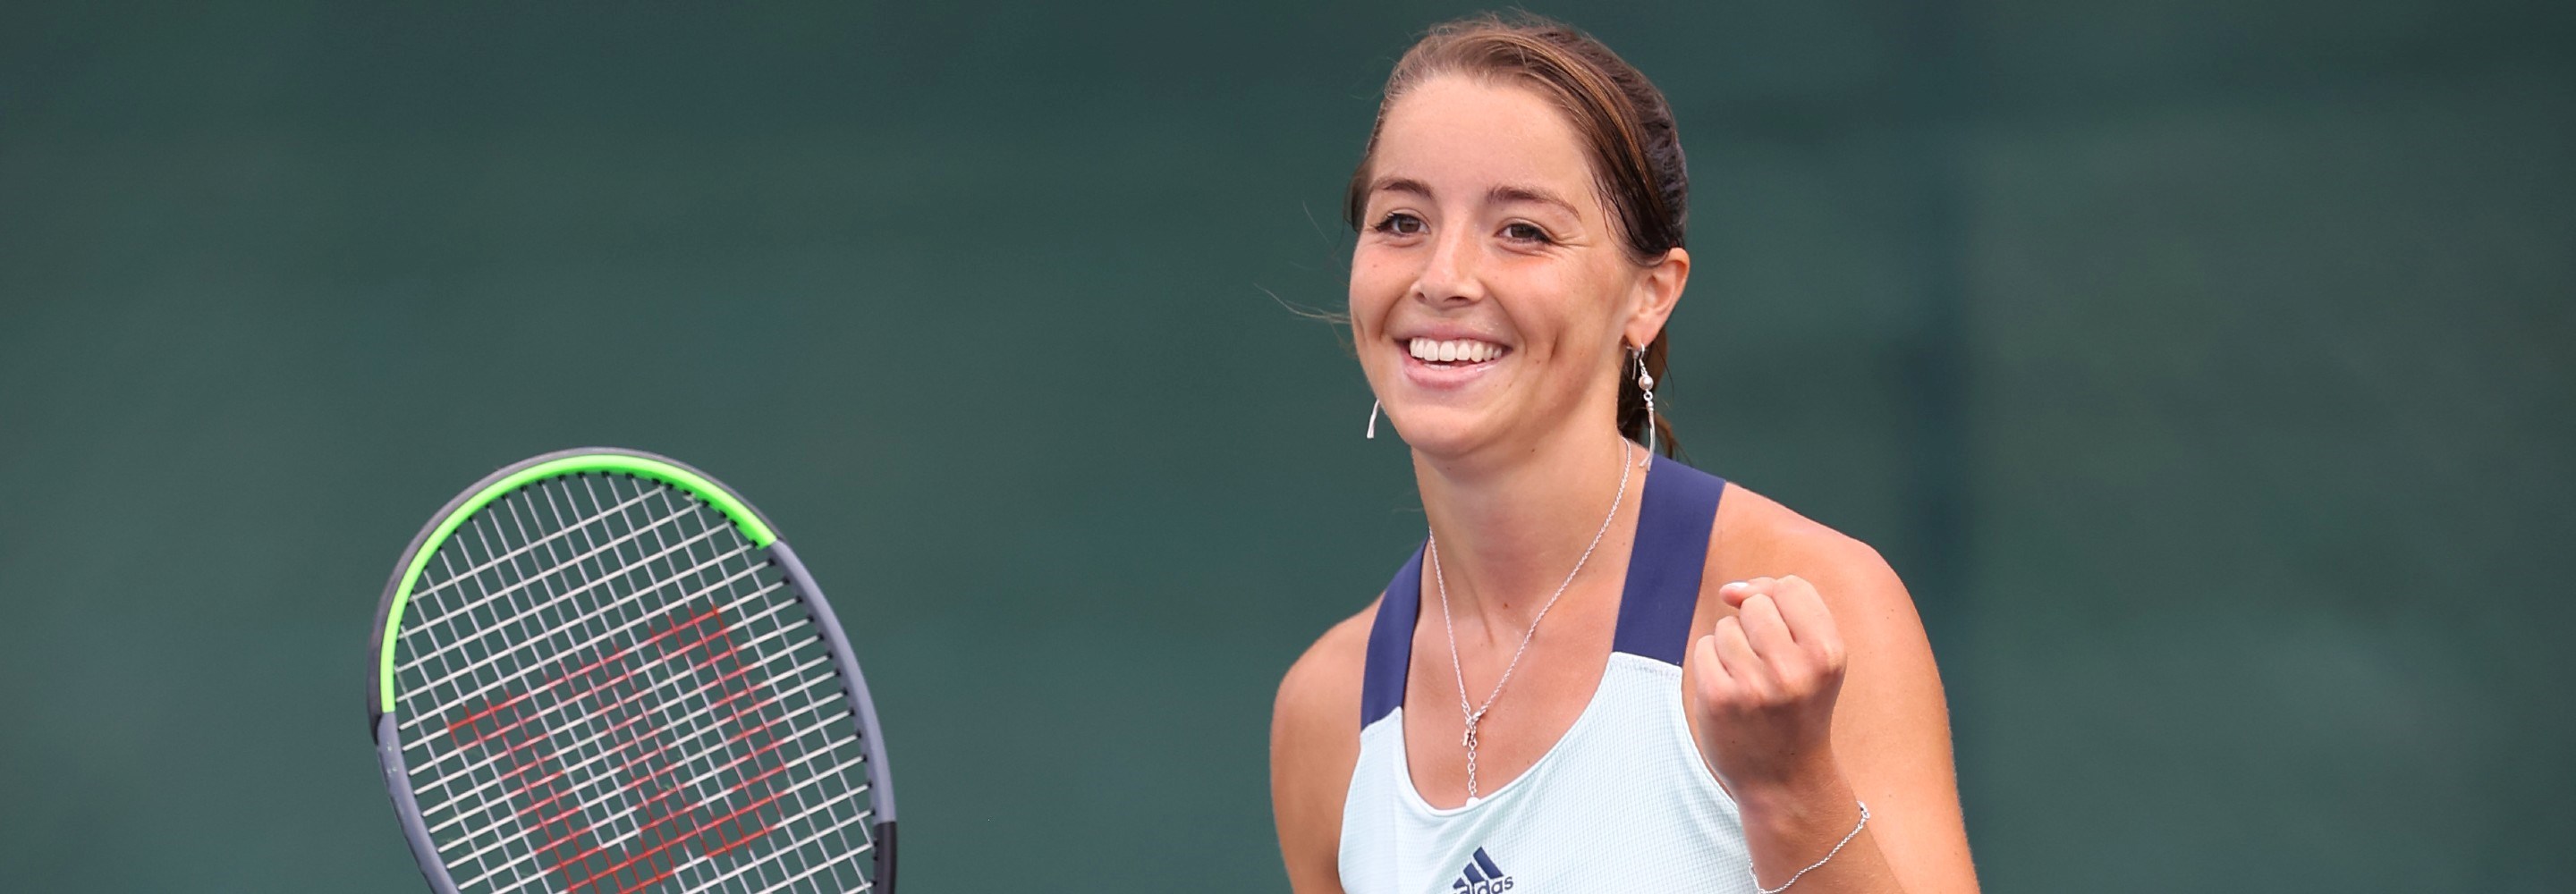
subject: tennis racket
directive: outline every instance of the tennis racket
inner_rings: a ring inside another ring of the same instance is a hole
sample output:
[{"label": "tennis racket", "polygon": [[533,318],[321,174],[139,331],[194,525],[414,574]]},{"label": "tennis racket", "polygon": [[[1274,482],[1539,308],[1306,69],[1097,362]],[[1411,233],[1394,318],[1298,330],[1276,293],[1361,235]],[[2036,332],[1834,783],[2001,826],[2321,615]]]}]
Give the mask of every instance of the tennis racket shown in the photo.
[{"label": "tennis racket", "polygon": [[502,468],[457,496],[422,529],[396,563],[373,627],[369,722],[386,785],[421,871],[438,894],[892,891],[896,813],[881,733],[859,666],[827,601],[788,543],[741,497],[702,473],[665,457],[623,449],[587,448],[540,455]]}]

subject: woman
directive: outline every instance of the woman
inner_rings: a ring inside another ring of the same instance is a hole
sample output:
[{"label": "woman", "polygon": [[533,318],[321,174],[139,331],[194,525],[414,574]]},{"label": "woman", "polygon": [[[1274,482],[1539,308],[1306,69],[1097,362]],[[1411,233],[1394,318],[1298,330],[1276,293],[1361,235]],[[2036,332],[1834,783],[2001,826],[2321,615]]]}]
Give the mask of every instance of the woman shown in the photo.
[{"label": "woman", "polygon": [[1274,809],[1289,875],[1297,892],[1836,891],[1970,892],[1976,888],[1958,805],[1942,690],[1923,629],[1903,585],[1873,550],[1760,496],[1669,459],[1674,441],[1652,404],[1669,343],[1662,330],[1687,281],[1684,160],[1664,98],[1644,77],[1590,37],[1545,19],[1481,17],[1437,27],[1396,64],[1346,208],[1358,236],[1350,281],[1350,322],[1361,365],[1393,428],[1409,444],[1430,534],[1373,607],[1329,630],[1285,675],[1272,733]]}]

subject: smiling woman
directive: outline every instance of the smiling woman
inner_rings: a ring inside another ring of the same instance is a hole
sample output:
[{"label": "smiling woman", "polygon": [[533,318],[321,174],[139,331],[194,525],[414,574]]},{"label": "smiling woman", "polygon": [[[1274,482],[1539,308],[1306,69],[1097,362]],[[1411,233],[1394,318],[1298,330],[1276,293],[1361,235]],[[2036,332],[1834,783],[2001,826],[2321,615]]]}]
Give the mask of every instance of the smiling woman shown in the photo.
[{"label": "smiling woman", "polygon": [[[1380,151],[1394,99],[1443,74],[1469,74],[1484,80],[1507,74],[1531,98],[1543,99],[1565,111],[1554,123],[1574,130],[1597,199],[1591,206],[1609,213],[1623,248],[1639,266],[1651,266],[1683,245],[1687,221],[1687,177],[1685,160],[1672,115],[1663,97],[1642,75],[1601,44],[1558,23],[1525,16],[1517,28],[1490,16],[1441,25],[1412,50],[1389,78],[1379,120],[1345,193],[1344,216],[1355,230],[1374,230],[1419,222],[1369,219],[1371,198],[1386,190],[1428,195],[1425,183],[1400,177],[1381,176]],[[1678,449],[1670,429],[1645,403],[1650,390],[1629,377],[1618,384],[1618,429],[1629,436],[1664,445],[1666,456]],[[1534,183],[1494,184],[1491,200],[1548,205],[1565,214],[1580,214],[1572,196],[1554,194]],[[1670,334],[1658,327],[1638,356],[1650,381],[1665,374]],[[1543,237],[1546,232],[1525,221],[1522,237]]]},{"label": "smiling woman", "polygon": [[1652,403],[1668,350],[1664,326],[1687,285],[1687,179],[1677,132],[1664,98],[1643,76],[1594,39],[1547,19],[1477,17],[1436,27],[1396,64],[1346,206],[1358,238],[1351,267],[1349,314],[1361,367],[1410,454],[1431,531],[1372,607],[1325,633],[1282,681],[1273,729],[1273,802],[1290,879],[1299,892],[1704,891],[1967,891],[1975,888],[1953,777],[1944,698],[1925,634],[1902,584],[1873,549],[1671,457],[1674,443]]}]

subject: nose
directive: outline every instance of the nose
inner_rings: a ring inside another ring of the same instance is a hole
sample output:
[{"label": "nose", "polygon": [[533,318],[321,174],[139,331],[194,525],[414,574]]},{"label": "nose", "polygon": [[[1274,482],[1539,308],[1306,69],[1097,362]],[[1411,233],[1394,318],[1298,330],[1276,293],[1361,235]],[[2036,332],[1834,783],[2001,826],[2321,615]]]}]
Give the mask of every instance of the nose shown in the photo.
[{"label": "nose", "polygon": [[1465,228],[1447,228],[1435,236],[1431,253],[1416,281],[1412,298],[1437,307],[1471,304],[1486,297],[1478,268],[1482,254],[1472,230]]}]

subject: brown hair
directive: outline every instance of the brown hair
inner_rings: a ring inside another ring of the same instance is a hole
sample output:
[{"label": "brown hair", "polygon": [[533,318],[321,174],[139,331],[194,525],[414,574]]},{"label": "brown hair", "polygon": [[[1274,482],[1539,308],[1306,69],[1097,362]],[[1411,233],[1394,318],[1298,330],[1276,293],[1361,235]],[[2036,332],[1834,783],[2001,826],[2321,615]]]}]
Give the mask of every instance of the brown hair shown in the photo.
[{"label": "brown hair", "polygon": [[[1664,96],[1640,73],[1599,41],[1568,25],[1526,12],[1506,18],[1489,13],[1437,24],[1397,62],[1385,86],[1377,120],[1345,196],[1345,218],[1355,231],[1362,227],[1375,153],[1387,110],[1409,89],[1437,75],[1461,74],[1483,79],[1506,79],[1533,90],[1562,107],[1590,156],[1598,190],[1633,261],[1649,265],[1684,243],[1687,208],[1687,172],[1672,114]],[[1617,426],[1630,439],[1644,441],[1650,417],[1634,376],[1621,374]],[[1648,373],[1659,383],[1665,378],[1669,334],[1660,330],[1643,352]],[[1653,417],[1656,442],[1671,457],[1678,446],[1662,416]]]}]

